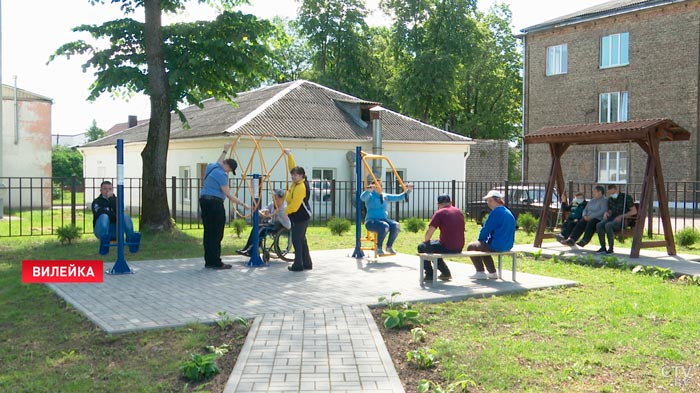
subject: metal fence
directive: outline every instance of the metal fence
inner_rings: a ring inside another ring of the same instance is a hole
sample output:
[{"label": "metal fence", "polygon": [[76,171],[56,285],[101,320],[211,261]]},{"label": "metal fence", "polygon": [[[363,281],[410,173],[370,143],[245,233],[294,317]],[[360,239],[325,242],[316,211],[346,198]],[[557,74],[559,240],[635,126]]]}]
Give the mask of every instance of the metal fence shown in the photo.
[{"label": "metal fence", "polygon": [[[92,233],[92,221],[91,202],[99,195],[100,184],[104,179],[115,183],[115,179],[91,178],[48,178],[11,177],[0,179],[7,187],[4,194],[4,217],[0,222],[0,237],[47,235],[55,235],[59,227],[71,225],[81,228],[83,233]],[[389,216],[397,221],[410,217],[429,219],[435,210],[438,194],[449,194],[453,203],[478,222],[487,211],[482,197],[491,189],[497,189],[505,195],[508,207],[517,213],[531,211],[537,216],[541,210],[546,183],[435,181],[411,181],[415,188],[406,201],[389,204]],[[351,181],[311,181],[312,225],[324,224],[330,217],[339,217],[355,221],[355,183]],[[166,191],[171,214],[178,228],[185,230],[202,228],[198,202],[201,179],[171,177],[167,182]],[[668,182],[666,187],[671,213],[671,222],[675,230],[686,227],[696,228],[700,223],[699,182]],[[125,213],[133,217],[137,227],[141,204],[142,184],[141,178],[125,178],[124,186]],[[654,200],[648,207],[647,235],[661,233],[662,227],[658,212],[658,203]],[[263,207],[272,202],[272,189],[286,189],[285,181],[263,182],[259,207]],[[242,200],[252,202],[250,181],[245,183],[239,179],[230,179],[231,190]],[[589,197],[595,184],[569,182],[567,186],[567,198],[571,197],[576,191],[582,191]],[[227,201],[226,206],[230,226],[232,220],[251,213],[238,209]],[[620,191],[631,194],[635,200],[639,199],[641,184],[619,185]],[[550,219],[553,226],[558,219],[557,210],[561,202],[554,194]],[[398,184],[386,184],[384,193],[397,193],[401,191]],[[250,223],[250,217],[242,217]]]}]

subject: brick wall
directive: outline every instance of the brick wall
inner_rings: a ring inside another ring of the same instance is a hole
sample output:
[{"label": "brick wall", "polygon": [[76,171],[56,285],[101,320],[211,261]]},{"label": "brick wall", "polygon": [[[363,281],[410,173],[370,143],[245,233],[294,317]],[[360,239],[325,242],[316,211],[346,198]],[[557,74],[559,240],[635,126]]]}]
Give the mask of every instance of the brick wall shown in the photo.
[{"label": "brick wall", "polygon": [[[597,123],[599,94],[607,92],[629,91],[628,119],[670,118],[691,133],[691,141],[662,143],[661,150],[664,179],[668,181],[684,181],[700,180],[697,170],[699,164],[698,149],[700,142],[698,128],[698,89],[700,45],[700,0],[690,0],[682,3],[662,6],[540,32],[528,33],[526,37],[526,86],[525,115],[526,133],[534,132],[545,126],[590,123]],[[603,150],[626,150],[631,160],[630,182],[641,182],[646,162],[646,154],[636,145],[623,145],[574,146],[567,150],[562,163],[566,180],[593,182],[597,180],[597,153]],[[622,32],[629,32],[629,65],[599,70],[601,36]],[[528,145],[526,149],[526,178],[531,181],[542,181],[547,179],[551,160],[548,145]],[[561,75],[545,76],[546,47],[564,43],[568,46],[568,73]]]},{"label": "brick wall", "polygon": [[503,140],[477,140],[475,144],[471,146],[471,153],[465,164],[465,180],[468,182],[501,182],[508,179],[508,142]]}]

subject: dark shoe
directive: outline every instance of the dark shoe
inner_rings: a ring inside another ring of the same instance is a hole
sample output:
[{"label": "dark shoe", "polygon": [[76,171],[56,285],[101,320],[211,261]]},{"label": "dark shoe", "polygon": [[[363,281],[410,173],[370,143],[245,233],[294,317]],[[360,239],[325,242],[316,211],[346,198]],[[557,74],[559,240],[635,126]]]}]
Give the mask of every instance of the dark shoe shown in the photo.
[{"label": "dark shoe", "polygon": [[293,266],[288,266],[288,270],[291,271],[295,272],[299,272],[304,270],[303,268],[301,269],[293,268]]},{"label": "dark shoe", "polygon": [[562,244],[569,246],[574,246],[575,244],[574,240],[572,239],[566,239]]},{"label": "dark shoe", "polygon": [[438,277],[439,280],[446,281],[450,281],[452,278],[450,274],[440,274]]},{"label": "dark shoe", "polygon": [[575,244],[580,247],[585,247],[587,243],[582,241],[580,241]]},{"label": "dark shoe", "polygon": [[110,238],[108,234],[101,236],[100,241],[99,254],[102,255],[106,255],[109,253],[110,243]]},{"label": "dark shoe", "polygon": [[231,269],[232,267],[232,265],[228,264],[223,264],[223,263],[219,265],[205,265],[205,268],[215,269],[216,270],[220,270]]},{"label": "dark shoe", "polygon": [[608,251],[603,247],[599,248],[596,252],[598,254],[604,254]]},{"label": "dark shoe", "polygon": [[134,232],[131,237],[128,241],[129,251],[131,253],[137,253],[139,250],[141,237],[141,233],[139,232]]},{"label": "dark shoe", "polygon": [[306,270],[312,270],[312,266],[311,265],[307,267],[306,265],[303,269]]},{"label": "dark shoe", "polygon": [[424,275],[423,281],[426,282],[431,282],[433,281],[433,277],[431,274],[430,276],[426,275],[425,277]]},{"label": "dark shoe", "polygon": [[614,252],[613,248],[611,248],[605,251],[605,253],[609,255],[612,254],[614,254]]},{"label": "dark shoe", "polygon": [[563,235],[559,234],[558,234],[554,237],[556,237],[557,241],[562,242],[566,241],[566,239]]},{"label": "dark shoe", "polygon": [[250,250],[246,248],[247,249],[240,249],[236,251],[237,253],[237,254],[241,255],[250,256]]}]

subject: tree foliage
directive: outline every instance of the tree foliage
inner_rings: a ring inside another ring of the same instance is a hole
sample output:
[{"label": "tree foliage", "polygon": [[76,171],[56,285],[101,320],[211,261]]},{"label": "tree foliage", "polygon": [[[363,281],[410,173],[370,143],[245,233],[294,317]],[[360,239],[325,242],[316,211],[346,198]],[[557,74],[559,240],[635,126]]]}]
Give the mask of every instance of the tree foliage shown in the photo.
[{"label": "tree foliage", "polygon": [[52,176],[55,178],[69,178],[74,176],[81,179],[83,175],[83,159],[82,154],[78,151],[65,146],[55,145],[52,149]]},{"label": "tree foliage", "polygon": [[91,127],[86,130],[86,138],[87,142],[91,142],[100,139],[106,135],[106,132],[102,129],[97,126],[96,121],[94,118]]},{"label": "tree foliage", "polygon": [[[142,153],[143,169],[143,188],[141,228],[147,230],[169,230],[172,226],[166,192],[166,167],[170,130],[170,112],[174,111],[186,125],[186,118],[178,108],[179,103],[201,106],[203,100],[213,97],[230,101],[237,92],[256,87],[270,76],[271,53],[267,43],[274,27],[268,22],[232,9],[241,0],[218,0],[223,12],[213,21],[200,21],[162,26],[161,13],[181,11],[188,0],[110,0],[120,5],[126,16],[142,8],[146,17],[143,23],[127,17],[97,25],[82,25],[72,29],[77,32],[85,32],[91,35],[93,43],[79,40],[64,44],[50,57],[49,62],[57,56],[88,55],[88,60],[83,65],[84,70],[93,69],[96,79],[87,98],[93,100],[105,93],[120,96],[141,92],[150,96],[151,110],[147,143]],[[93,4],[106,2],[98,0],[88,0]],[[198,0],[214,4],[214,0]]]}]

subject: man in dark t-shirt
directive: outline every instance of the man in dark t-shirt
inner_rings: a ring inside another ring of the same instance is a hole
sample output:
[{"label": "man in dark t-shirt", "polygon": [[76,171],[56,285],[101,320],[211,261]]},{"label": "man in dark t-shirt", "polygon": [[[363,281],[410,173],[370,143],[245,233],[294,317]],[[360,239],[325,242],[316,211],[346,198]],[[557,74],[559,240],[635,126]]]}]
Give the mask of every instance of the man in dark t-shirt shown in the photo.
[{"label": "man in dark t-shirt", "polygon": [[[437,197],[438,209],[433,215],[427,231],[425,235],[425,241],[418,246],[418,253],[459,253],[461,252],[465,242],[464,234],[465,230],[465,221],[463,213],[457,208],[452,205],[450,196],[446,194],[442,194]],[[438,278],[446,281],[451,279],[451,273],[443,259],[438,259],[438,268],[441,273]],[[424,281],[433,281],[433,269],[432,265],[428,260],[424,260],[423,263],[425,273],[424,277]],[[440,232],[439,240],[431,240],[434,233],[438,228]]]}]

